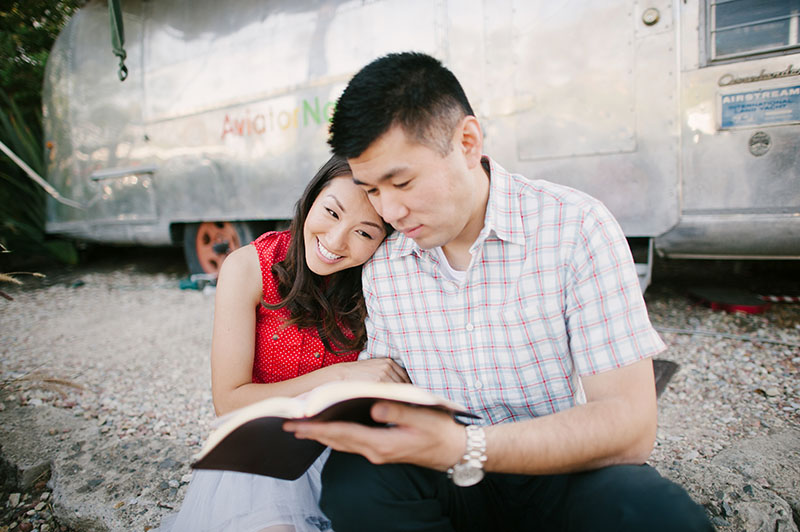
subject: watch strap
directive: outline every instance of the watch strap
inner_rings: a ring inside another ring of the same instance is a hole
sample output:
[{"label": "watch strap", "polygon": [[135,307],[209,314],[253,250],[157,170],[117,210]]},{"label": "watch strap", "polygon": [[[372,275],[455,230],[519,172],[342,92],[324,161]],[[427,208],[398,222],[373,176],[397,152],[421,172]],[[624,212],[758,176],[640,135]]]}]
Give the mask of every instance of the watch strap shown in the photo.
[{"label": "watch strap", "polygon": [[469,467],[483,471],[483,464],[487,461],[486,450],[486,437],[483,427],[476,425],[466,425],[466,434],[467,438],[465,451],[458,463],[451,467],[447,471],[448,477],[452,479],[456,468]]}]

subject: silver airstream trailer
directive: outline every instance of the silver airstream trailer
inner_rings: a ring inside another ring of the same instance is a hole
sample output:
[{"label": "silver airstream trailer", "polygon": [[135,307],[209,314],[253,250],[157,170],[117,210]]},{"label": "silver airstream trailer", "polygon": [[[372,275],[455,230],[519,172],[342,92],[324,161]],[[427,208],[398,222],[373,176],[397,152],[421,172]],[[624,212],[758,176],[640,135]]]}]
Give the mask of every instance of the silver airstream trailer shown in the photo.
[{"label": "silver airstream trailer", "polygon": [[232,3],[203,0],[122,0],[128,78],[121,83],[111,46],[107,2],[94,0],[78,11],[57,40],[48,64],[44,97],[48,180],[61,194],[83,204],[83,210],[51,201],[48,207],[47,231],[95,241],[160,245],[183,242],[192,271],[215,271],[227,252],[251,239],[256,231],[288,219],[305,183],[327,156],[327,124],[337,98],[352,75],[371,59],[392,51],[417,50],[439,57],[461,79],[485,130],[487,152],[512,171],[573,186],[602,199],[619,220],[632,245],[644,286],[648,281],[653,252],[670,257],[737,258],[800,258],[800,0],[578,0],[570,2],[527,0],[242,0]]}]

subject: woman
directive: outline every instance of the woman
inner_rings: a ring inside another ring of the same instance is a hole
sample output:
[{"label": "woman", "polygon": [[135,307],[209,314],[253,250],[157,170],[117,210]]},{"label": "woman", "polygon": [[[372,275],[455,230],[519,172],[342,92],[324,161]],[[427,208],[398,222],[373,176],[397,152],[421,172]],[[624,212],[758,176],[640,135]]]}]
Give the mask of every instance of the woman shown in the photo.
[{"label": "woman", "polygon": [[[218,416],[271,396],[296,396],[324,383],[336,380],[364,380],[408,382],[406,371],[389,359],[355,361],[366,340],[364,323],[365,309],[360,280],[361,268],[387,235],[387,228],[368,201],[365,193],[354,184],[347,161],[334,156],[315,174],[296,206],[294,218],[289,231],[265,233],[252,243],[233,252],[223,263],[217,285],[211,361],[213,401]],[[327,451],[298,480],[288,481],[234,472],[196,470],[179,514],[165,518],[161,531],[311,532],[330,529],[330,524],[318,507],[320,475]]]}]

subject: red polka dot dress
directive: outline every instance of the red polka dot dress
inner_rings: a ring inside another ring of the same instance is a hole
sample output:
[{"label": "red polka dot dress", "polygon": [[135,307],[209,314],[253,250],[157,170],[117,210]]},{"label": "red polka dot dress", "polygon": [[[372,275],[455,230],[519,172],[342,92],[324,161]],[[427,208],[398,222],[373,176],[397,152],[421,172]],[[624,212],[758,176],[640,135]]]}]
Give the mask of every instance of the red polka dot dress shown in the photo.
[{"label": "red polka dot dress", "polygon": [[[318,505],[321,489],[321,472],[330,450],[326,450],[299,479],[289,481],[270,477],[220,470],[195,470],[180,511],[163,519],[159,532],[257,532],[274,527],[302,532],[332,532],[331,524]],[[296,377],[322,367],[341,362],[356,360],[358,352],[336,355],[326,350],[315,329],[299,329],[295,327],[280,327],[290,315],[286,309],[268,310],[259,304],[256,320],[256,343],[253,372],[253,383],[270,383]],[[271,271],[272,264],[285,258],[290,240],[289,231],[265,233],[253,242],[258,253],[262,274],[264,300],[271,305],[279,301],[277,282]]]},{"label": "red polka dot dress", "polygon": [[[289,317],[289,311],[285,308],[270,310],[259,305],[256,318],[255,354],[253,368],[253,383],[272,383],[294,378],[329,365],[357,360],[358,352],[339,354],[329,352],[322,342],[316,329],[301,329],[296,326],[281,327]],[[277,280],[272,271],[272,265],[285,259],[290,241],[289,231],[264,233],[251,244],[257,249],[261,270],[264,301],[269,304],[277,304],[280,300]]]}]

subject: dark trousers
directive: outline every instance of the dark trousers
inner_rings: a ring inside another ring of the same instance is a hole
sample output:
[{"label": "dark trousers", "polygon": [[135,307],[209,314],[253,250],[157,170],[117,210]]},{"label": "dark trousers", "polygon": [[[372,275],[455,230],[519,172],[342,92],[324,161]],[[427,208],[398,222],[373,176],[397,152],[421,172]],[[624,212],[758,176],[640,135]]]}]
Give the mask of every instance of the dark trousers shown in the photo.
[{"label": "dark trousers", "polygon": [[323,471],[321,508],[332,521],[335,532],[432,531],[504,531],[608,531],[685,532],[714,530],[702,508],[694,502],[682,488],[662,477],[650,466],[615,466],[578,474],[532,476],[490,473],[477,485],[467,488],[455,487],[444,473],[406,464],[373,465],[359,455],[332,452]]}]

